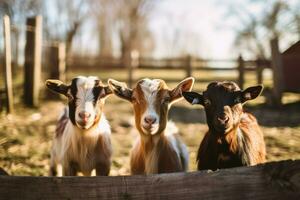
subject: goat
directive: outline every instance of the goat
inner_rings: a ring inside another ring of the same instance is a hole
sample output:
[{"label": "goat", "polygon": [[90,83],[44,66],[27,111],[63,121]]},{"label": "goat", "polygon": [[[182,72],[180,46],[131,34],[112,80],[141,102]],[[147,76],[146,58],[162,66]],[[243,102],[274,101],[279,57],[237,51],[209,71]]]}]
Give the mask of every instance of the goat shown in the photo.
[{"label": "goat", "polygon": [[80,76],[73,79],[69,86],[58,80],[47,80],[46,85],[49,89],[60,94],[62,94],[68,97],[68,105],[64,110],[57,123],[56,134],[54,138],[51,152],[50,167],[50,175],[53,176],[57,175],[57,166],[62,164],[63,174],[65,176],[73,176],[77,175],[77,172],[82,172],[86,176],[90,176],[93,169],[96,169],[96,175],[108,175],[110,170],[112,150],[110,136],[111,132],[110,127],[104,115],[103,110],[105,98],[108,95],[112,93],[108,86],[104,86],[100,80],[96,77],[90,76],[88,77]]},{"label": "goat", "polygon": [[145,174],[168,173],[173,172],[186,171],[188,167],[188,152],[186,147],[180,140],[178,136],[178,130],[174,123],[167,121],[168,111],[172,103],[180,99],[182,91],[190,91],[194,82],[194,78],[187,78],[178,84],[174,89],[170,90],[164,81],[159,79],[143,79],[137,82],[136,86],[132,89],[128,88],[126,84],[112,79],[108,79],[108,84],[115,95],[132,103],[135,117],[135,124],[139,134],[139,136],[131,151],[130,161],[131,171],[132,174]]},{"label": "goat", "polygon": [[206,90],[201,94],[194,92],[183,92],[183,95],[186,100],[192,104],[199,104],[203,105],[205,109],[207,122],[209,129],[204,137],[198,150],[197,160],[198,164],[198,170],[208,169],[215,170],[219,168],[228,168],[240,166],[250,166],[265,162],[265,157],[266,155],[264,137],[255,117],[249,113],[243,111],[243,104],[249,100],[254,99],[259,96],[263,88],[261,85],[250,87],[242,91],[235,82],[225,81],[223,82],[213,82],[209,84]]}]

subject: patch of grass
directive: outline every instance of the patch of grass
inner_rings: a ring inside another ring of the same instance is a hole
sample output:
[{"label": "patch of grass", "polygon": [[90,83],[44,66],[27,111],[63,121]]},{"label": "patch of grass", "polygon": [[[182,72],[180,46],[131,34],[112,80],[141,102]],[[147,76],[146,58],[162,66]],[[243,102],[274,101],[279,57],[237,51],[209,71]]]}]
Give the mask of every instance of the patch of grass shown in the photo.
[{"label": "patch of grass", "polygon": [[[17,104],[15,113],[7,116],[2,112],[0,116],[0,166],[13,175],[32,175],[37,176],[44,175],[48,175],[49,167],[49,154],[55,129],[56,120],[66,101],[63,100],[59,101],[46,101],[42,102],[43,106],[35,109],[30,109]],[[263,103],[265,98],[261,97],[249,104],[246,109],[253,113],[258,119],[264,133],[266,142],[268,155],[267,157],[268,161],[288,159],[300,159],[300,108],[299,103],[290,103],[299,100],[299,95],[291,94],[287,94],[284,98],[284,102],[289,104],[278,110],[266,107]],[[110,175],[126,175],[130,174],[129,163],[130,150],[135,140],[136,133],[134,123],[132,107],[129,103],[112,95],[107,98],[104,110],[112,128],[112,140],[113,150],[112,165]],[[192,106],[184,101],[180,101],[175,104],[170,112],[170,118],[175,122],[179,129],[182,140],[188,147],[190,155],[190,171],[196,170],[196,156],[199,145],[207,129],[205,122],[205,115],[201,106]],[[170,87],[174,87],[179,81],[185,77],[185,72],[178,70],[171,71],[167,70],[137,70],[134,75],[135,79],[139,79],[143,77],[161,78],[166,80]],[[194,90],[201,91],[205,89],[209,81],[216,80],[235,80],[238,74],[230,73],[194,72],[193,74],[197,80],[195,84]],[[71,71],[68,75],[69,80],[73,77],[79,75],[95,75],[100,77],[104,82],[111,77],[125,82],[127,78],[127,71],[123,70],[113,71],[103,71],[95,70],[93,71]],[[246,87],[256,83],[255,75],[252,73],[246,75]],[[266,85],[270,84],[269,79],[265,79]]]},{"label": "patch of grass", "polygon": [[[37,110],[20,108],[21,112],[17,111],[15,115],[0,118],[0,165],[11,174],[16,175],[35,175],[33,176],[47,175],[49,168],[49,154],[54,133],[55,128],[56,118],[63,106],[62,102],[43,102],[43,107]],[[120,100],[112,96],[107,99],[105,110],[106,115],[112,127],[112,140],[113,150],[112,165],[110,175],[127,175],[130,173],[129,166],[129,160],[130,150],[135,139],[135,127],[133,126],[132,109],[128,102]],[[262,126],[266,141],[268,156],[268,161],[287,159],[300,159],[300,126],[291,127],[287,126],[275,127],[270,127]],[[190,165],[189,170],[192,171],[196,170],[196,156],[199,145],[207,129],[205,122],[191,123],[187,123],[183,118],[188,118],[198,112],[203,112],[203,110],[191,106],[183,101],[174,105],[175,108],[171,118],[178,115],[184,117],[182,118],[176,118],[175,122],[179,129],[182,140],[188,147],[190,155]],[[277,113],[282,118],[299,113],[299,110],[285,112],[281,110],[273,110],[271,116]],[[269,111],[265,109],[257,115],[258,119],[269,116],[265,114]],[[41,118],[36,118],[38,112]],[[179,108],[182,106],[188,109]],[[199,116],[195,115],[196,119]],[[126,126],[123,125],[126,121]]]}]

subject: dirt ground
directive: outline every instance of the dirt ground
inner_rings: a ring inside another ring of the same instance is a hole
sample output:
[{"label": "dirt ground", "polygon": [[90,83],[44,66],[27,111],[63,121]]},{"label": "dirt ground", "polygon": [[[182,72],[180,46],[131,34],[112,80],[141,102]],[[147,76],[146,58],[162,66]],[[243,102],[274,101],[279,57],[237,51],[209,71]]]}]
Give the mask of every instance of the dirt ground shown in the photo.
[{"label": "dirt ground", "polygon": [[[26,175],[43,176],[48,174],[49,166],[49,152],[57,118],[64,105],[64,100],[59,101],[44,101],[39,109],[29,109],[22,107],[18,107],[13,115],[7,115],[2,114],[0,117],[0,166],[13,175]],[[280,109],[275,109],[262,104],[257,104],[246,107],[246,110],[252,112],[257,118],[262,127],[264,134],[267,147],[267,160],[271,161],[289,159],[300,159],[300,101],[295,101],[286,104]],[[112,167],[109,175],[125,175],[129,174],[129,153],[136,134],[133,124],[132,109],[128,103],[113,96],[106,99],[105,113],[112,127],[112,141],[114,153],[112,159]],[[191,106],[186,102],[182,101],[173,105],[169,118],[175,122],[179,128],[183,141],[187,144],[190,154],[190,164],[189,171],[194,171],[196,168],[195,158],[197,149],[207,129],[205,122],[205,115],[201,106]]]}]

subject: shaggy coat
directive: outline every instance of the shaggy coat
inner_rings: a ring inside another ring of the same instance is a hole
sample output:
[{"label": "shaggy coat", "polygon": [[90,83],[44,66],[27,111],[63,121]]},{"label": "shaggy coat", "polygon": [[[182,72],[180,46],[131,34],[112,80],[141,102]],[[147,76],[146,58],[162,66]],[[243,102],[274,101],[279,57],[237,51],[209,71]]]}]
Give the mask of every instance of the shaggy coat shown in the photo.
[{"label": "shaggy coat", "polygon": [[90,176],[93,169],[96,169],[96,175],[108,175],[110,170],[112,149],[111,145],[110,136],[111,132],[110,127],[103,113],[104,99],[107,95],[111,93],[108,87],[103,85],[96,77],[84,77],[80,76],[72,80],[72,84],[68,86],[57,80],[48,80],[46,83],[47,87],[56,92],[63,94],[69,98],[69,104],[64,110],[57,123],[56,131],[51,152],[50,167],[50,175],[57,175],[57,165],[62,166],[62,175],[69,176],[73,176],[77,175],[77,172],[82,172],[86,176]]},{"label": "shaggy coat", "polygon": [[130,158],[131,172],[133,174],[150,174],[186,171],[188,167],[188,152],[186,146],[180,141],[177,127],[172,122],[168,122],[167,118],[170,105],[182,97],[181,92],[184,91],[188,91],[192,88],[194,80],[193,78],[188,78],[177,85],[174,89],[170,90],[164,81],[159,79],[143,79],[139,81],[133,89],[128,88],[125,83],[121,83],[117,81],[110,79],[108,83],[114,93],[118,96],[131,102],[132,103],[135,117],[135,124],[139,134],[138,138],[132,149]]},{"label": "shaggy coat", "polygon": [[248,88],[242,92],[234,82],[213,82],[208,85],[207,90],[200,94],[193,92],[187,92],[183,93],[186,100],[193,104],[200,104],[205,107],[207,122],[209,129],[201,143],[198,152],[197,158],[198,166],[198,170],[209,169],[215,170],[219,168],[228,168],[242,166],[250,166],[265,162],[265,158],[266,154],[263,134],[259,126],[255,117],[249,113],[244,112],[242,106],[246,101],[254,99],[262,92],[262,86],[256,86]]}]

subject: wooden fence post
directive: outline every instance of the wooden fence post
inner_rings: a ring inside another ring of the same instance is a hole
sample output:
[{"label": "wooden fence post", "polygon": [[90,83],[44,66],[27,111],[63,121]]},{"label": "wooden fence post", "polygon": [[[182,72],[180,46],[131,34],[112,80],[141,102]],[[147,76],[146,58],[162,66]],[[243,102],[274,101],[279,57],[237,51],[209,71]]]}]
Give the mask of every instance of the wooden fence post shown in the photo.
[{"label": "wooden fence post", "polygon": [[192,76],[192,56],[190,55],[189,54],[186,58],[186,76],[188,77]]},{"label": "wooden fence post", "polygon": [[245,76],[244,78],[245,72],[245,65],[242,55],[239,55],[238,59],[237,63],[238,61],[238,70],[239,72],[238,83],[241,89],[245,88],[244,87],[244,80]]},{"label": "wooden fence post", "polygon": [[131,87],[133,86],[133,77],[134,69],[138,67],[139,65],[139,52],[135,50],[134,50],[130,52],[130,54],[126,60],[127,60],[126,65],[126,66],[128,69],[128,86]]},{"label": "wooden fence post", "polygon": [[50,77],[48,78],[54,79],[58,79],[64,82],[66,81],[66,72],[65,74],[66,68],[66,48],[65,43],[57,43],[59,44],[50,47],[50,54],[49,58],[50,58],[49,62],[50,66]]},{"label": "wooden fence post", "polygon": [[131,62],[131,56],[130,54],[126,56],[125,61],[125,66],[128,70],[128,85],[131,89],[133,82],[133,72]]},{"label": "wooden fence post", "polygon": [[28,18],[26,24],[27,28],[26,35],[25,58],[25,64],[24,68],[25,72],[24,83],[24,101],[26,105],[31,106],[38,106],[39,102],[39,93],[41,77],[41,63],[42,41],[42,16],[37,16],[33,18]]},{"label": "wooden fence post", "polygon": [[284,87],[282,63],[282,59],[281,54],[279,50],[278,42],[278,38],[275,38],[271,40],[271,64],[273,71],[273,98],[275,98],[271,101],[274,102],[276,106],[280,106],[282,102],[281,103],[283,89]]},{"label": "wooden fence post", "polygon": [[5,55],[4,57],[5,81],[5,91],[7,99],[6,104],[7,112],[9,113],[13,112],[13,97],[12,80],[12,76],[11,57],[11,37],[10,32],[11,34],[10,27],[10,20],[8,16],[6,14],[3,18],[4,38]]},{"label": "wooden fence post", "polygon": [[12,53],[13,51],[12,55],[14,56],[12,60],[12,74],[15,75],[16,75],[18,69],[19,59],[19,41],[20,33],[19,29],[15,26],[14,25],[11,29],[12,35],[14,37],[12,41]]},{"label": "wooden fence post", "polygon": [[[51,79],[56,79],[66,82],[66,48],[65,43],[63,43],[61,42],[49,47],[49,56],[48,63],[50,72],[49,77]],[[47,95],[48,97],[53,98],[58,98],[61,96],[50,91],[49,92]]]},{"label": "wooden fence post", "polygon": [[257,59],[256,62],[256,72],[257,84],[262,84],[263,82],[263,72],[264,66],[261,65],[263,64],[261,59]]}]

